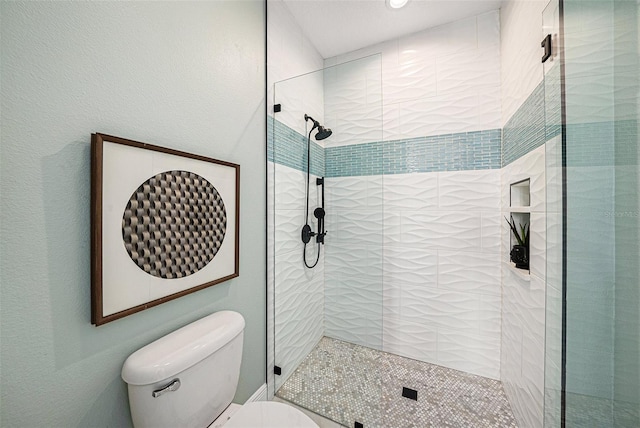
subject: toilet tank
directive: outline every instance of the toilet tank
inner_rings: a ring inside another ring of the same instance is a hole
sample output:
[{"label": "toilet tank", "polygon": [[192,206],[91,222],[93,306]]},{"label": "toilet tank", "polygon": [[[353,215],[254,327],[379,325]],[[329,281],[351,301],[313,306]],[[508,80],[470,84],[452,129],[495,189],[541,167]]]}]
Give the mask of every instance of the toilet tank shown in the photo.
[{"label": "toilet tank", "polygon": [[129,401],[133,423],[136,428],[153,427],[206,427],[218,417],[232,401],[235,394],[239,377],[243,342],[244,319],[239,313],[231,311],[221,311],[191,323],[145,346],[128,357],[122,369],[122,378],[128,385]]}]

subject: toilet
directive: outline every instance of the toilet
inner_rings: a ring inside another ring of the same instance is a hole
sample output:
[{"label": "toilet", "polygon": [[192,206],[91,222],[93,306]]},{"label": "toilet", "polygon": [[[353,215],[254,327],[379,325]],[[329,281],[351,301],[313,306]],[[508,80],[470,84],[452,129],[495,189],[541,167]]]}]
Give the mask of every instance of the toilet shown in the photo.
[{"label": "toilet", "polygon": [[183,427],[204,428],[210,426],[230,428],[319,428],[310,418],[300,411],[283,403],[271,402],[251,402],[240,407],[233,412],[225,411],[231,405],[238,383],[243,345],[244,318],[239,313],[231,311],[221,311],[200,319],[169,334],[138,350],[128,357],[122,368],[122,378],[128,384],[129,402],[133,423],[136,428]]}]

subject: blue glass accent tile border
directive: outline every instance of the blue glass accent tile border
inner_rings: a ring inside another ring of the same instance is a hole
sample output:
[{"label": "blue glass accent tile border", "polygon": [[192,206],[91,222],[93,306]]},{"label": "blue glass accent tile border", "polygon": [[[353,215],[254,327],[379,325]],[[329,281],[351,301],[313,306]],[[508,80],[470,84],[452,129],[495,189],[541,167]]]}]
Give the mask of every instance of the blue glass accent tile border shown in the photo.
[{"label": "blue glass accent tile border", "polygon": [[545,119],[545,142],[549,141],[561,133],[561,125],[562,121],[561,110],[561,72],[559,64],[556,64],[547,72],[544,78],[544,89]]},{"label": "blue glass accent tile border", "polygon": [[501,129],[494,129],[472,132],[449,134],[383,142],[376,142],[354,145],[325,148],[326,176],[333,177],[428,172],[497,169],[501,167]]},{"label": "blue glass accent tile border", "polygon": [[567,124],[567,167],[610,167],[627,165],[638,166],[637,145],[640,137],[637,120],[621,120],[613,121]]},{"label": "blue glass accent tile border", "polygon": [[502,165],[503,167],[509,164],[540,146],[546,142],[547,132],[545,125],[545,107],[544,80],[534,90],[506,124],[503,129],[502,144]]},{"label": "blue glass accent tile border", "polygon": [[615,166],[627,165],[631,165],[635,166],[639,164],[638,153],[638,145],[640,141],[640,131],[637,120],[620,120],[615,122],[614,126],[615,138]]},{"label": "blue glass accent tile border", "polygon": [[[269,116],[267,120],[267,159],[272,162],[290,167],[300,171],[306,171],[307,159],[307,137],[302,135],[288,126]],[[325,149],[319,145],[312,139],[311,142],[311,174],[318,176],[325,176]]]}]

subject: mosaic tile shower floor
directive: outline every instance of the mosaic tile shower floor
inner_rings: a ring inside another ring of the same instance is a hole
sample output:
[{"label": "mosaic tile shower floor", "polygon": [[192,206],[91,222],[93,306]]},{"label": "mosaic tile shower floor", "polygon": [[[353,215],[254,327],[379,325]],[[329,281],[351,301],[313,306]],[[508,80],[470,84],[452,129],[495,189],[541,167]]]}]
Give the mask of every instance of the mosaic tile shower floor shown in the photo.
[{"label": "mosaic tile shower floor", "polygon": [[[362,423],[364,428],[491,427],[517,427],[516,423],[500,382],[494,380],[439,366],[410,359],[329,338],[324,337],[277,392],[277,396],[335,421],[347,427],[353,427],[356,421]],[[402,397],[403,386],[419,391],[417,401]]]}]

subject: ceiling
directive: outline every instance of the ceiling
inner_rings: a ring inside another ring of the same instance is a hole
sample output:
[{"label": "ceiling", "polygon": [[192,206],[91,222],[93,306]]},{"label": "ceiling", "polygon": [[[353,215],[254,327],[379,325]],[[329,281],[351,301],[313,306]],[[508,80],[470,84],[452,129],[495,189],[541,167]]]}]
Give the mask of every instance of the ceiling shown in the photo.
[{"label": "ceiling", "polygon": [[403,9],[395,10],[388,8],[384,0],[283,0],[306,35],[314,45],[323,58],[328,58],[422,30],[499,8],[501,0],[411,0]]}]

